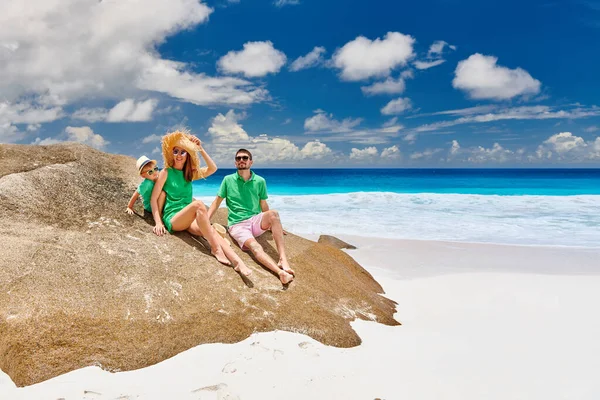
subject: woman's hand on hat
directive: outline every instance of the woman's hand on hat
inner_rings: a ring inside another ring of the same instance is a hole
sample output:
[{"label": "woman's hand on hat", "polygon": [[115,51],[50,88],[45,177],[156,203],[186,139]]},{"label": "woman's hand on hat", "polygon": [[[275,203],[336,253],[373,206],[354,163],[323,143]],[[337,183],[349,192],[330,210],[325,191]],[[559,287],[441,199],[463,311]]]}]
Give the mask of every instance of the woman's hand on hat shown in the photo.
[{"label": "woman's hand on hat", "polygon": [[201,142],[200,139],[193,135],[192,135],[189,137],[191,141],[195,144],[199,146],[201,146]]},{"label": "woman's hand on hat", "polygon": [[161,236],[165,234],[166,233],[166,229],[163,224],[157,224],[153,229],[153,231],[157,236]]}]

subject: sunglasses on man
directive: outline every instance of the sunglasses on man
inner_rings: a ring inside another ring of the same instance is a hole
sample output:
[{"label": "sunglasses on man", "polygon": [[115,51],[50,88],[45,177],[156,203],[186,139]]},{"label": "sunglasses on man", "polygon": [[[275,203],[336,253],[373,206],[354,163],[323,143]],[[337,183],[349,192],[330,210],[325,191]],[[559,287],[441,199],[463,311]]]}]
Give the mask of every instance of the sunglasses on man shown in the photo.
[{"label": "sunglasses on man", "polygon": [[249,160],[249,156],[245,155],[243,156],[237,156],[236,155],[235,160],[239,162],[239,161],[244,160],[242,161],[247,161]]}]

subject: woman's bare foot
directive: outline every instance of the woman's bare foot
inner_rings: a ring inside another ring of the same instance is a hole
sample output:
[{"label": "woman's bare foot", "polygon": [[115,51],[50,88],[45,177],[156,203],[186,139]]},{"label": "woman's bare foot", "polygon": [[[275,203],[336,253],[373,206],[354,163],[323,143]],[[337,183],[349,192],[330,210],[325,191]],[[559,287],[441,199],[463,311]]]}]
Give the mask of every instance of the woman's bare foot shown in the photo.
[{"label": "woman's bare foot", "polygon": [[281,270],[279,274],[280,281],[284,284],[287,284],[291,282],[294,278],[294,276],[288,273],[284,270]]},{"label": "woman's bare foot", "polygon": [[223,251],[219,246],[216,251],[212,251],[211,249],[211,254],[221,263],[225,265],[231,265],[231,262],[228,260]]},{"label": "woman's bare foot", "polygon": [[288,260],[281,260],[281,258],[278,264],[277,264],[280,269],[291,275],[295,275],[295,273],[293,269],[291,269],[287,261]]},{"label": "woman's bare foot", "polygon": [[234,270],[239,273],[240,273],[245,276],[248,276],[252,274],[252,270],[247,267],[242,261],[240,261],[234,266]]}]

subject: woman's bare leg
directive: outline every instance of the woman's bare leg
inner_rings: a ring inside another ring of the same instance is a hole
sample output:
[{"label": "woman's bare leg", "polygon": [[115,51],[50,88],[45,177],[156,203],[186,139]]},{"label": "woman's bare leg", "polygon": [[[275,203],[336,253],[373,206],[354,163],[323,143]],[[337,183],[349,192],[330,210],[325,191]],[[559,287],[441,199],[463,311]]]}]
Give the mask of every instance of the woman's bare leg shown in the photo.
[{"label": "woman's bare leg", "polygon": [[217,234],[219,244],[222,248],[226,256],[231,262],[234,267],[234,270],[244,275],[245,276],[249,276],[252,272],[252,270],[246,266],[246,265],[243,261],[231,247],[224,238]]},{"label": "woman's bare leg", "polygon": [[211,246],[211,253],[216,257],[218,261],[226,265],[230,265],[230,261],[225,256],[217,238],[218,235],[211,225],[208,219],[207,210],[205,206],[201,201],[196,200],[184,208],[171,219],[172,230],[177,231],[187,230],[192,234],[205,237]]}]

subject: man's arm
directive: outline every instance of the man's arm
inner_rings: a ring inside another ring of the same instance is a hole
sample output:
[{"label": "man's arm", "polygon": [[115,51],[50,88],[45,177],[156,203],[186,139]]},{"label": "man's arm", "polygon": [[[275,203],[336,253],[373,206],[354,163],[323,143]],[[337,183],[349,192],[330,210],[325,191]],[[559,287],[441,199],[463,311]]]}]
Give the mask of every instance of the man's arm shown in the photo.
[{"label": "man's arm", "polygon": [[270,211],[269,210],[269,206],[266,200],[262,200],[261,198],[260,203],[260,207],[262,212]]},{"label": "man's arm", "polygon": [[219,207],[221,203],[223,200],[223,198],[217,195],[210,206],[208,210],[208,216],[209,222],[213,215]]}]

